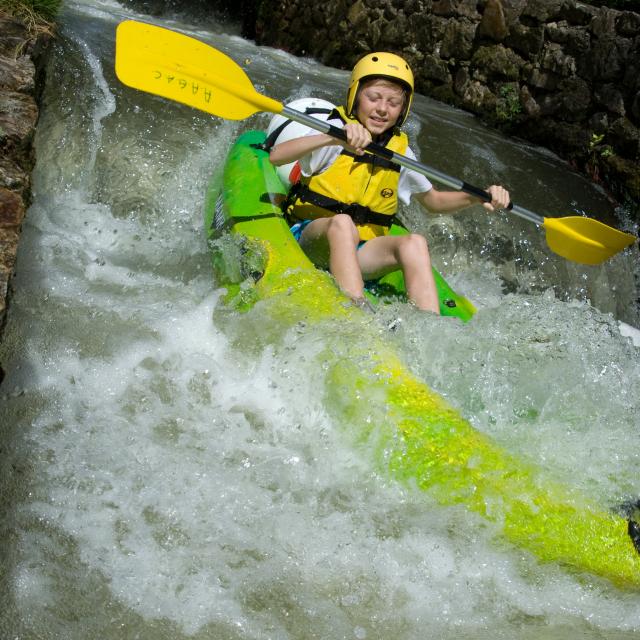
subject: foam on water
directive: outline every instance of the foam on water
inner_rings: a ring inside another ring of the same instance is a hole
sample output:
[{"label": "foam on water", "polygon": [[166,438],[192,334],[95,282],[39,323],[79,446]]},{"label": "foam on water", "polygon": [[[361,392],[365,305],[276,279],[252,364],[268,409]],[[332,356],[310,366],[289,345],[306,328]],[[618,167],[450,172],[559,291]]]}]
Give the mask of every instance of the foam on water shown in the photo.
[{"label": "foam on water", "polygon": [[[327,416],[320,393],[309,393],[315,376],[306,363],[314,362],[319,336],[307,335],[251,357],[232,349],[210,322],[215,296],[187,305],[181,316],[149,321],[153,340],[127,340],[107,361],[97,358],[85,364],[67,349],[47,354],[55,370],[31,353],[32,380],[21,399],[25,403],[50,398],[32,422],[26,443],[34,467],[29,498],[14,510],[15,525],[20,533],[14,579],[16,604],[43,624],[72,596],[75,615],[94,617],[96,587],[128,612],[134,611],[146,620],[162,619],[186,635],[238,628],[249,637],[349,637],[353,634],[418,638],[426,624],[440,637],[490,626],[507,634],[513,626],[502,617],[560,619],[565,624],[632,630],[638,622],[636,601],[615,600],[607,587],[577,581],[554,567],[541,568],[513,551],[495,549],[482,523],[462,509],[439,509],[422,496],[371,473],[366,459],[345,446],[349,439]],[[86,577],[75,587],[66,583],[68,570],[88,572],[94,590],[84,593]],[[116,629],[106,630],[104,637],[118,637]],[[241,321],[259,323],[258,313]]]},{"label": "foam on water", "polygon": [[[120,87],[105,62],[109,57],[85,25],[112,5],[100,2],[99,10],[66,10],[64,37],[54,63],[39,135],[36,197],[25,226],[14,299],[1,360],[9,373],[2,387],[2,560],[5,577],[0,585],[0,627],[7,637],[72,638],[424,638],[526,638],[632,638],[640,631],[639,599],[592,578],[573,575],[492,540],[492,527],[461,507],[439,508],[428,496],[374,472],[367,451],[326,403],[321,361],[328,344],[352,334],[340,327],[297,327],[282,339],[258,346],[253,337],[264,329],[264,305],[243,315],[220,311],[221,293],[212,283],[201,223],[204,188],[209,174],[219,171],[229,143],[242,125],[224,124]],[[609,501],[640,494],[637,476],[639,371],[638,352],[613,319],[583,301],[568,303],[552,295],[504,294],[504,281],[494,264],[468,254],[452,257],[453,285],[472,294],[481,311],[468,326],[419,314],[405,305],[384,307],[374,319],[416,371],[482,429],[515,453],[537,460],[551,474]],[[288,78],[292,59],[236,39],[240,57],[250,53],[256,67]],[[307,61],[298,70],[312,87],[324,69]],[[64,70],[69,57],[78,63],[75,75]],[[56,85],[74,87],[58,99]],[[464,252],[464,223],[456,241]]]},{"label": "foam on water", "polygon": [[639,461],[637,417],[640,409],[640,364],[637,348],[629,337],[624,336],[615,320],[584,303],[569,304],[558,301],[550,290],[545,296],[502,296],[498,305],[483,307],[468,326],[419,319],[399,335],[419,374],[443,395],[456,399],[456,404],[477,427],[504,442],[511,448],[562,473],[567,482],[582,484],[601,499],[613,501],[640,494],[640,483],[636,471]]}]

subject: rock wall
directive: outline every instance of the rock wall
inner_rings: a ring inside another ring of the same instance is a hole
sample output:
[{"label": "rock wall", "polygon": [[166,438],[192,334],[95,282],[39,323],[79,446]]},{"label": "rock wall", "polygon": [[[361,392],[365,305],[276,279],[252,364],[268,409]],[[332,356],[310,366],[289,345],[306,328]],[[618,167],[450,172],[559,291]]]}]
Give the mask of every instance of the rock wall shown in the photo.
[{"label": "rock wall", "polygon": [[[21,226],[30,198],[30,176],[35,161],[32,143],[38,117],[37,88],[43,86],[38,77],[40,70],[37,62],[41,60],[50,40],[50,34],[42,30],[37,33],[32,32],[21,22],[0,12],[0,335],[5,324],[7,303],[10,293],[10,282],[14,269]],[[0,367],[0,382],[2,378],[2,371]]]},{"label": "rock wall", "polygon": [[485,121],[509,133],[550,148],[614,192],[619,200],[628,200],[637,209],[640,196],[640,14],[581,4],[573,0],[328,0],[320,4],[312,0],[264,0],[260,3],[255,36],[258,43],[317,58],[328,65],[349,69],[362,54],[374,50],[389,50],[403,55],[415,70],[417,91],[475,113]]}]

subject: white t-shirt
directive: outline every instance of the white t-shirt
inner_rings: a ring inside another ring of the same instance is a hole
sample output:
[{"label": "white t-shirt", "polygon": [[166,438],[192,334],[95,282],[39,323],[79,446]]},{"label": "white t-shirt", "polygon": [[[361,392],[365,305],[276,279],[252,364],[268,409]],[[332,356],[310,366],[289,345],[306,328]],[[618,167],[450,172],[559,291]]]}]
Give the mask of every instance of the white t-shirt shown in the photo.
[{"label": "white t-shirt", "polygon": [[[303,175],[308,176],[317,175],[328,169],[342,152],[343,147],[339,145],[333,145],[320,148],[303,157],[298,161]],[[398,199],[405,204],[409,204],[411,196],[416,193],[423,193],[431,190],[433,186],[427,177],[411,169],[400,167],[400,174],[398,188]],[[328,121],[329,123],[342,128],[343,124],[341,120],[336,118]],[[411,149],[407,148],[405,154],[409,158],[416,161],[416,157]],[[318,131],[312,130],[305,135],[318,135]]]}]

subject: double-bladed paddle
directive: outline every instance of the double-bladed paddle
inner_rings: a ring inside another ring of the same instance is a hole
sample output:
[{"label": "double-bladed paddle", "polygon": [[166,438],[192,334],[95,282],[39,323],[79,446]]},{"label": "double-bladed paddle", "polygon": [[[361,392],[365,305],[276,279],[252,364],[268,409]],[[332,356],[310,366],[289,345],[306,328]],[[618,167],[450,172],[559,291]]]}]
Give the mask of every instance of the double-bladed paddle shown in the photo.
[{"label": "double-bladed paddle", "polygon": [[[257,92],[243,69],[227,55],[196,39],[177,32],[149,24],[129,20],[118,24],[116,43],[116,75],[125,85],[179,102],[226,119],[241,120],[259,112],[275,113],[346,142],[346,136],[343,130],[290,108],[275,100]],[[547,245],[558,255],[578,263],[594,265],[601,263],[636,241],[636,236],[615,229],[597,220],[578,216],[558,218],[546,218],[510,202],[508,211],[545,228]],[[453,189],[463,191],[488,202],[492,198],[486,191],[372,142],[365,150],[418,172]]]}]

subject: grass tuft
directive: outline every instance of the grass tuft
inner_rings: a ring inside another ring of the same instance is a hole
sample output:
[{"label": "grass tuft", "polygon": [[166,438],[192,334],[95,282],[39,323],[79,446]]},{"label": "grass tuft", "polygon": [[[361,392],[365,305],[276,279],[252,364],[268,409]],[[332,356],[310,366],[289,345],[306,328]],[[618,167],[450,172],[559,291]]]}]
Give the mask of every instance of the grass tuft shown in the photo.
[{"label": "grass tuft", "polygon": [[[54,35],[55,31],[55,19],[60,8],[63,0],[0,0],[0,15],[8,15],[20,21],[25,27],[30,38],[35,38],[43,34]],[[22,46],[14,54],[20,55]]]},{"label": "grass tuft", "polygon": [[50,23],[54,21],[59,10],[62,4],[62,0],[2,0],[2,11],[16,17],[24,20],[30,24],[33,23],[37,24]]}]

